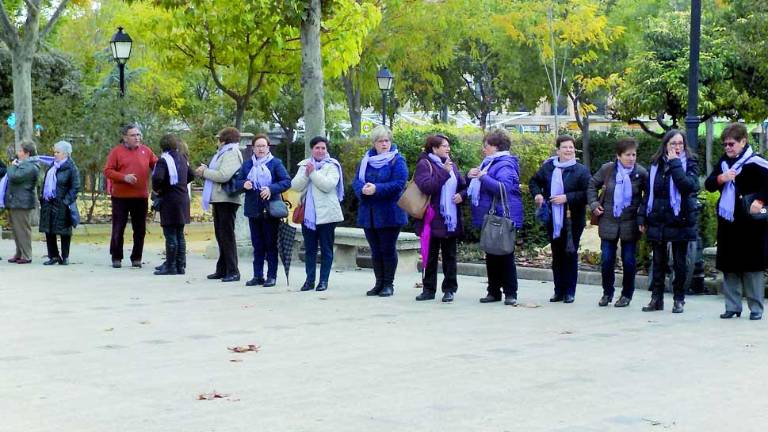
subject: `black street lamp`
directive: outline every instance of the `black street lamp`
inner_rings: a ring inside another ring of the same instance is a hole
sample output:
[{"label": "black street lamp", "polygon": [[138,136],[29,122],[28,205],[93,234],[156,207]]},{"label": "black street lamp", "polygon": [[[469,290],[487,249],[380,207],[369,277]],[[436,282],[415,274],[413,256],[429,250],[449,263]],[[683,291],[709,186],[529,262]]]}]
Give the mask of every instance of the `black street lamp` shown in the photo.
[{"label": "black street lamp", "polygon": [[377,78],[378,86],[382,93],[382,125],[386,125],[386,93],[392,89],[393,83],[393,77],[387,67],[383,67],[379,71],[376,78]]},{"label": "black street lamp", "polygon": [[695,153],[698,149],[698,128],[700,123],[700,119],[697,112],[698,100],[699,57],[700,53],[701,23],[701,4],[700,0],[691,0],[691,16],[690,39],[689,73],[688,82],[688,99],[687,116],[685,120],[686,128],[686,135],[688,144]]},{"label": "black street lamp", "polygon": [[125,84],[124,71],[126,63],[130,57],[132,46],[132,39],[128,34],[123,32],[123,27],[118,27],[118,31],[113,36],[110,43],[113,59],[117,62],[119,70],[119,74],[120,94],[123,98],[125,94]]}]

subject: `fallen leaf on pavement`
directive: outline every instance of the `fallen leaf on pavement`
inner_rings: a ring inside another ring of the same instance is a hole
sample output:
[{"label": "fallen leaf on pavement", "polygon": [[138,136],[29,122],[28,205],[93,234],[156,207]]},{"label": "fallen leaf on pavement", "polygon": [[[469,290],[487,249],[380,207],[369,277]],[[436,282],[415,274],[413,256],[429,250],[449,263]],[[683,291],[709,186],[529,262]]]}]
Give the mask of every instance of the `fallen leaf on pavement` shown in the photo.
[{"label": "fallen leaf on pavement", "polygon": [[229,397],[229,394],[223,394],[217,393],[214,389],[214,391],[210,393],[202,394],[198,395],[198,400],[212,400],[220,398],[224,398]]},{"label": "fallen leaf on pavement", "polygon": [[257,352],[261,349],[259,345],[248,344],[250,345],[239,346],[229,347],[227,348],[230,352],[237,353],[253,352]]},{"label": "fallen leaf on pavement", "polygon": [[240,359],[231,359],[228,361],[233,362],[241,362],[244,360]]},{"label": "fallen leaf on pavement", "polygon": [[139,321],[139,324],[142,325],[146,325],[150,324],[150,321]]},{"label": "fallen leaf on pavement", "polygon": [[114,330],[114,328],[107,328],[103,330],[106,332],[110,332]]},{"label": "fallen leaf on pavement", "polygon": [[254,304],[250,304],[248,305],[243,305],[242,308],[245,309],[251,308],[257,306]]},{"label": "fallen leaf on pavement", "polygon": [[561,331],[560,334],[567,335],[573,334],[573,332],[568,330],[563,330],[565,331]]}]

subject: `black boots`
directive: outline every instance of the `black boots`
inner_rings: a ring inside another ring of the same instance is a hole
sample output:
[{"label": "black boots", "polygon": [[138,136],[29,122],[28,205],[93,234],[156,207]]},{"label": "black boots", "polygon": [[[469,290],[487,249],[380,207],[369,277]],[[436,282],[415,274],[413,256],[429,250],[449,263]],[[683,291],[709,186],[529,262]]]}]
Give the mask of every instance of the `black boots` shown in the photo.
[{"label": "black boots", "polygon": [[185,248],[184,250],[179,249],[176,253],[176,270],[177,274],[181,275],[185,274],[186,262],[186,252]]},{"label": "black boots", "polygon": [[383,279],[381,289],[378,294],[379,297],[388,297],[393,295],[394,291],[394,280],[395,274],[397,267],[397,261],[383,261],[382,264],[383,267],[382,272]]},{"label": "black boots", "polygon": [[378,296],[382,288],[383,280],[383,262],[381,261],[373,260],[372,263],[375,276],[375,283],[374,287],[370,290],[366,292],[366,296]]},{"label": "black boots", "polygon": [[166,244],[166,261],[164,265],[159,269],[154,272],[155,275],[177,275],[177,254],[176,245]]},{"label": "black boots", "polygon": [[672,313],[683,313],[684,311],[684,306],[685,302],[682,300],[674,300],[674,304],[673,306]]},{"label": "black boots", "polygon": [[653,295],[648,305],[643,307],[641,311],[646,312],[659,311],[664,309],[663,301],[663,297]]}]

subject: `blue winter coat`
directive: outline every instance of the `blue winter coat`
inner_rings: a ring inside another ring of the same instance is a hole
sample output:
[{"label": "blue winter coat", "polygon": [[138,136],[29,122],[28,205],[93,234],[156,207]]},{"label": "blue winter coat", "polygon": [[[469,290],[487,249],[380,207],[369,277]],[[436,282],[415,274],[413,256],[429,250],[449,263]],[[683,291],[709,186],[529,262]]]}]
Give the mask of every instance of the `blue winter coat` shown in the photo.
[{"label": "blue winter coat", "polygon": [[[377,169],[370,166],[366,167],[365,182],[358,179],[359,163],[354,173],[353,190],[359,201],[357,224],[363,228],[401,227],[407,224],[407,215],[397,204],[408,179],[408,169],[404,158],[398,154],[389,164]],[[376,187],[375,195],[362,195],[362,189],[365,183],[373,183]],[[373,148],[368,151],[369,156],[375,156],[377,152]]]},{"label": "blue winter coat", "polygon": [[[270,201],[281,200],[281,193],[289,189],[291,185],[291,179],[281,160],[274,158],[266,164],[272,176],[272,183],[269,187],[271,194]],[[254,189],[245,191],[244,210],[244,216],[251,218],[259,218],[268,215],[267,210],[267,201],[261,198],[259,190]],[[247,180],[247,176],[253,166],[253,161],[250,157],[243,164],[238,174],[236,181],[236,186],[241,189]]]},{"label": "blue winter coat", "polygon": [[[501,185],[505,187],[508,204],[508,212],[510,218],[518,229],[522,228],[524,218],[523,211],[522,196],[519,181],[519,166],[517,156],[499,156],[493,161],[486,174],[479,178],[481,183],[479,202],[477,206],[471,205],[471,198],[466,195],[466,190],[463,194],[470,203],[473,225],[477,228],[481,228],[485,215],[489,213],[494,197],[496,197],[495,213],[503,216],[504,210],[501,204]],[[467,178],[468,185],[472,179]]]}]

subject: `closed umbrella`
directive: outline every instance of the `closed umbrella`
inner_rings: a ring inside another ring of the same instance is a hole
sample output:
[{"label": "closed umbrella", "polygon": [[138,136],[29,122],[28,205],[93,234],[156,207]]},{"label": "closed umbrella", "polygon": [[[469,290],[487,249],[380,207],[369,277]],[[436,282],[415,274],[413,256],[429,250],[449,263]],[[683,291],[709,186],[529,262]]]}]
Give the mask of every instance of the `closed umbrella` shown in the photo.
[{"label": "closed umbrella", "polygon": [[277,243],[278,243],[278,255],[283,264],[287,284],[289,285],[289,272],[291,263],[295,237],[297,232],[297,229],[288,223],[284,221],[279,224]]}]

